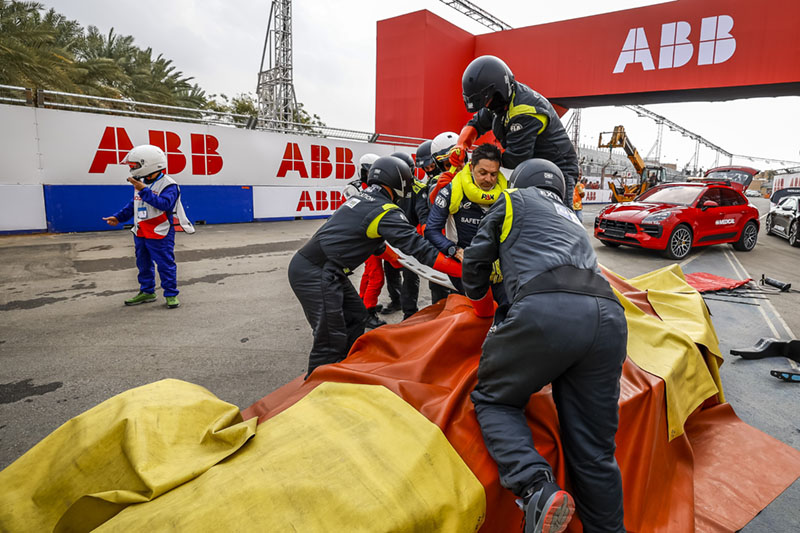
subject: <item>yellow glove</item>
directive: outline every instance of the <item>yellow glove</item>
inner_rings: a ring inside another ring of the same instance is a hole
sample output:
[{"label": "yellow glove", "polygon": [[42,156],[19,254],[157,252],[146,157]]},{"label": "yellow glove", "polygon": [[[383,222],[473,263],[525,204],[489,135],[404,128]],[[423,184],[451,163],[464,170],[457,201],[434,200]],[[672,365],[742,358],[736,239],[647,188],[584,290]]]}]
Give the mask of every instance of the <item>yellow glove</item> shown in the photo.
[{"label": "yellow glove", "polygon": [[503,279],[503,276],[500,267],[499,259],[492,264],[492,271],[489,278],[491,283],[494,284],[500,283]]}]

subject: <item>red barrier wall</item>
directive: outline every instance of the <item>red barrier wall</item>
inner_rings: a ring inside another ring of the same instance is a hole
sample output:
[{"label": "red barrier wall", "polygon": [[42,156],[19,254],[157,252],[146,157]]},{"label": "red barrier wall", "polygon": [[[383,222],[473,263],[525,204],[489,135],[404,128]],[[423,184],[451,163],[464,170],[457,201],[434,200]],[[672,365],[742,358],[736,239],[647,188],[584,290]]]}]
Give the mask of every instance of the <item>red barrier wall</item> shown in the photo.
[{"label": "red barrier wall", "polygon": [[378,22],[377,32],[376,101],[376,124],[388,129],[375,131],[391,131],[406,135],[420,137],[432,137],[442,131],[454,128],[470,119],[463,105],[455,106],[446,95],[452,95],[461,103],[461,79],[464,67],[474,58],[474,36],[428,11],[424,10]]},{"label": "red barrier wall", "polygon": [[[430,137],[446,129],[458,130],[468,117],[461,100],[460,78],[466,65],[475,57],[486,54],[498,55],[508,63],[518,79],[564,107],[620,104],[731,99],[758,96],[800,94],[800,33],[795,26],[800,18],[800,3],[796,0],[772,0],[760,3],[747,0],[680,0],[663,4],[475,36],[428,12],[418,12],[378,22],[377,41],[376,130]],[[412,84],[418,85],[411,94],[405,89]]]}]

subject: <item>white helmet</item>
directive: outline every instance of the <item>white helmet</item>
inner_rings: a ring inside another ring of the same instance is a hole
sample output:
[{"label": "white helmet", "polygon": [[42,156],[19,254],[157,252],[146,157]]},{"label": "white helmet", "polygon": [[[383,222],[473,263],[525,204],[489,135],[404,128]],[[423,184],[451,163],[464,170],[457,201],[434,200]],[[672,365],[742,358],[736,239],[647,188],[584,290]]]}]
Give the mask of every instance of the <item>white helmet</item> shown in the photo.
[{"label": "white helmet", "polygon": [[165,153],[159,148],[153,145],[139,145],[130,150],[125,158],[123,159],[122,164],[126,164],[130,167],[131,175],[136,178],[147,176],[157,171],[166,169],[167,165],[167,159]]},{"label": "white helmet", "polygon": [[434,137],[431,144],[431,154],[434,160],[443,172],[446,170],[445,164],[446,166],[447,155],[450,149],[455,146],[458,140],[458,135],[453,132],[443,132]]},{"label": "white helmet", "polygon": [[362,156],[359,160],[359,176],[362,181],[366,182],[367,176],[370,168],[374,162],[379,156],[375,154],[371,153],[367,153]]}]

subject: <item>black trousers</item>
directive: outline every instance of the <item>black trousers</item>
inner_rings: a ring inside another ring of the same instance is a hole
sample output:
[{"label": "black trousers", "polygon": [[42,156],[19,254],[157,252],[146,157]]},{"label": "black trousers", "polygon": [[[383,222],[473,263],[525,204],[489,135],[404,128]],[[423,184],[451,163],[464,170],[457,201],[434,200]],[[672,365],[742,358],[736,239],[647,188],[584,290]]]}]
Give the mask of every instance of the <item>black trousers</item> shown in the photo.
[{"label": "black trousers", "polygon": [[308,374],[321,365],[339,362],[345,358],[356,339],[364,333],[367,312],[362,301],[353,285],[342,271],[329,262],[322,266],[313,263],[297,252],[289,263],[288,275],[291,288],[300,302],[308,322],[312,328],[314,339],[309,359]]},{"label": "black trousers", "polygon": [[453,293],[453,291],[436,283],[429,281],[429,288],[431,295],[431,301],[433,305],[442,299],[448,297],[448,295]]},{"label": "black trousers", "polygon": [[394,268],[388,261],[384,261],[384,273],[386,281],[387,290],[392,302],[399,302],[405,319],[418,311],[418,299],[420,283],[420,279],[418,275],[405,268]]},{"label": "black trousers", "polygon": [[498,465],[501,485],[522,497],[539,473],[552,468],[537,451],[523,411],[532,395],[550,382],[558,415],[566,466],[570,475],[578,511],[586,533],[603,531],[616,532],[624,531],[621,475],[614,456],[621,369],[626,355],[627,325],[622,307],[613,300],[571,293],[544,293],[530,295],[511,305],[506,316],[487,336],[479,365],[477,385],[471,396],[487,448]]}]

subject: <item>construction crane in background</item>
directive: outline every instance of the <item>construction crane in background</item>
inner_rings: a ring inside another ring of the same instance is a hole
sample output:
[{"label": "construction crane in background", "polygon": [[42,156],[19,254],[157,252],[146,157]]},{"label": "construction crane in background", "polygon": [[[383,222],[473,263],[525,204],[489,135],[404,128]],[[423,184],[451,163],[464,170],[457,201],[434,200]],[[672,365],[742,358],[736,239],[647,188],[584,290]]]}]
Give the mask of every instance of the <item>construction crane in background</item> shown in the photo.
[{"label": "construction crane in background", "polygon": [[[637,184],[627,186],[621,178],[616,185],[613,181],[609,183],[612,193],[612,203],[631,201],[651,187],[665,181],[666,177],[664,167],[656,165],[646,165],[643,159],[627,135],[623,126],[614,126],[613,132],[601,132],[599,137],[598,148],[622,148],[633,166],[639,178]],[[603,142],[603,136],[608,134],[612,135],[607,142]]]},{"label": "construction crane in background", "polygon": [[[297,103],[293,84],[292,49],[292,7],[291,0],[272,0],[270,13],[258,77],[257,91],[259,119],[263,128],[275,131],[289,131],[295,129],[294,124],[297,120]],[[265,69],[265,60],[269,61]]]}]

